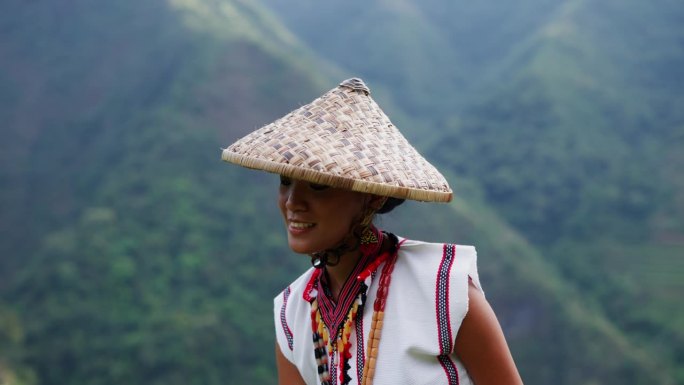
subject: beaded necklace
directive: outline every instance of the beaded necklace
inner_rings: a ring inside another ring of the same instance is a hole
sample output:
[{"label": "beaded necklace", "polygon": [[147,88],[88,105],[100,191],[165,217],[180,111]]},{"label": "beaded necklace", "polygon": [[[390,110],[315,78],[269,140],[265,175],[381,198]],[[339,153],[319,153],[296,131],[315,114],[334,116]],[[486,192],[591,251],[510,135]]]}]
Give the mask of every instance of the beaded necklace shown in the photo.
[{"label": "beaded necklace", "polygon": [[371,326],[368,339],[368,346],[366,354],[368,358],[364,364],[363,377],[360,385],[372,385],[374,376],[378,349],[384,318],[384,311],[390,283],[391,283],[391,276],[397,257],[397,252],[400,245],[398,243],[392,253],[388,256],[388,260],[383,268],[379,284],[377,295],[374,304],[374,312],[372,317]]},{"label": "beaded necklace", "polygon": [[[361,384],[366,385],[371,385],[374,373],[378,347],[380,339],[385,305],[391,279],[391,275],[397,256],[397,252],[399,245],[395,236],[391,234],[390,235],[395,244],[391,251],[379,255],[367,265],[355,279],[361,283],[359,291],[351,305],[342,325],[335,332],[332,337],[323,319],[317,296],[311,301],[311,320],[315,358],[319,377],[322,385],[330,385],[334,383],[332,380],[331,369],[336,369],[338,383],[342,385],[348,384],[352,378],[347,374],[350,368],[349,361],[351,357],[351,331],[358,314],[362,314],[368,287],[364,282],[369,276],[373,275],[379,266],[386,261],[381,274],[375,303],[368,343],[367,355],[363,368],[363,378]],[[380,236],[365,240],[364,245],[371,243],[378,247],[373,247],[372,254],[378,253],[382,244],[383,234],[373,228],[373,233]],[[337,355],[338,362],[333,361]],[[367,246],[365,251],[369,251]]]}]

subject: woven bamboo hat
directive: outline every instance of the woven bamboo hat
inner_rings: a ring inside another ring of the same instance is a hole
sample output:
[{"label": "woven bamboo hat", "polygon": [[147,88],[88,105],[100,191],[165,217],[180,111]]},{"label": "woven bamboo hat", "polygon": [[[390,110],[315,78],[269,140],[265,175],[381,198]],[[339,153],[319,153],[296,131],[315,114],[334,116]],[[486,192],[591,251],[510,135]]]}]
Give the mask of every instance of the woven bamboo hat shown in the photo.
[{"label": "woven bamboo hat", "polygon": [[267,171],[299,180],[383,196],[423,201],[447,202],[451,200],[452,192],[443,176],[412,147],[371,97],[369,88],[358,77],[343,81],[340,85],[308,104],[236,141],[222,152],[223,160],[249,168]]}]

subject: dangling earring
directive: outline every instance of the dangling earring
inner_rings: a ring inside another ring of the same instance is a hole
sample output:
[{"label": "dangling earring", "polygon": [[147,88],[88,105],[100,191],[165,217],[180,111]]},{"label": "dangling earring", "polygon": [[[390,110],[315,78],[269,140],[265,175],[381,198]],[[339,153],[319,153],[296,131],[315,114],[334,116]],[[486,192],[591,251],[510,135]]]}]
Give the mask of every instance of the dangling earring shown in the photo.
[{"label": "dangling earring", "polygon": [[[359,239],[361,245],[364,249],[368,247],[368,245],[374,245],[378,243],[379,239],[376,231],[373,230],[372,225],[372,221],[378,209],[386,202],[387,198],[382,198],[379,203],[366,209],[362,218],[361,222],[359,223],[360,233],[361,233]],[[365,248],[362,246],[366,246]]]},{"label": "dangling earring", "polygon": [[368,226],[364,228],[360,238],[360,242],[362,246],[363,245],[373,244],[378,242],[378,238],[376,234],[371,228],[372,227]]},{"label": "dangling earring", "polygon": [[312,258],[311,261],[313,267],[319,269],[325,267],[327,263],[327,255],[324,253],[315,253]]}]

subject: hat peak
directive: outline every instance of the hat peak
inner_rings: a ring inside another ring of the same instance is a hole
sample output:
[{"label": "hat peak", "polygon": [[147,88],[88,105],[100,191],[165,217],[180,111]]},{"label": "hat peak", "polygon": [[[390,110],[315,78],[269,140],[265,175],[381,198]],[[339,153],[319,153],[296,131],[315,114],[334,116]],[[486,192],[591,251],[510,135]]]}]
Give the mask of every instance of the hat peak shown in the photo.
[{"label": "hat peak", "polygon": [[370,90],[366,84],[364,83],[362,79],[354,77],[355,78],[350,78],[345,80],[338,85],[341,87],[345,87],[350,88],[354,90],[361,91],[365,92],[367,96],[368,95],[370,94]]}]

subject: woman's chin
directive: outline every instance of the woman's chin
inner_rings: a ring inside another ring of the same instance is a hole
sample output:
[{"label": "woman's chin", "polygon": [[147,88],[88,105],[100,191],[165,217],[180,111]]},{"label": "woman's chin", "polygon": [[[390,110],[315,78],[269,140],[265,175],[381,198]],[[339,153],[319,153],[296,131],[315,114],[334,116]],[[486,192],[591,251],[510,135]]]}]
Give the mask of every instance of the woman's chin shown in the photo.
[{"label": "woman's chin", "polygon": [[313,253],[319,250],[317,250],[311,247],[311,245],[305,244],[301,242],[296,242],[290,241],[289,244],[290,249],[294,252],[300,254],[306,254],[308,255]]}]

